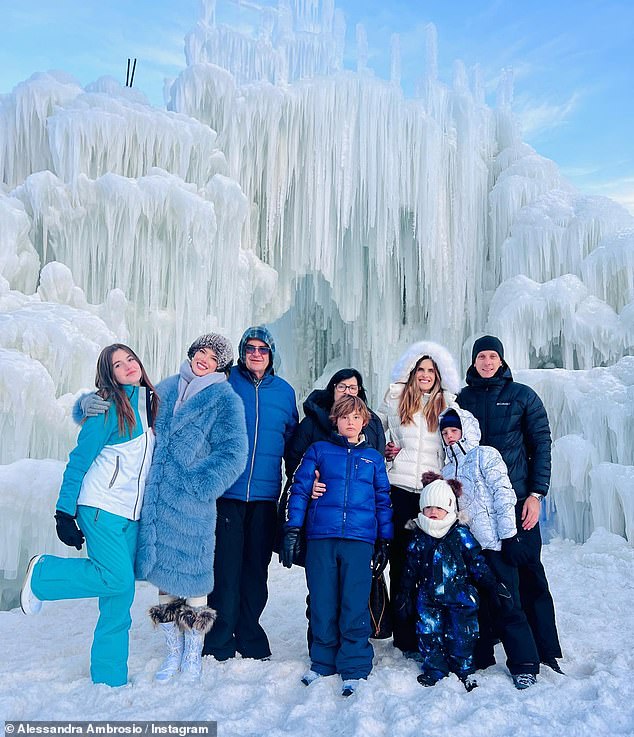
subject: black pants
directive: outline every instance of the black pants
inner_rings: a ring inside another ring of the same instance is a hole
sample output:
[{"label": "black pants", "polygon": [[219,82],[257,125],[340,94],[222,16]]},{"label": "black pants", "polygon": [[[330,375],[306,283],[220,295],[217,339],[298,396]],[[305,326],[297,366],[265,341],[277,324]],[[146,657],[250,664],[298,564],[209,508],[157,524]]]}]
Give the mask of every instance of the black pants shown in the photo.
[{"label": "black pants", "polygon": [[[530,549],[531,561],[518,567],[521,603],[534,637],[541,662],[542,661],[563,657],[557,631],[554,603],[549,588],[544,568],[541,562],[541,553],[542,543],[540,530],[538,524],[529,531],[521,531],[522,541]],[[521,530],[521,511],[524,501],[519,501],[516,508],[517,528]]]},{"label": "black pants", "polygon": [[216,546],[214,568],[214,589],[208,597],[208,604],[217,611],[217,620],[205,637],[203,655],[214,655],[219,661],[234,657],[237,651],[244,657],[260,659],[271,655],[267,634],[258,622],[268,599],[267,578],[276,527],[277,507],[275,502],[264,501],[246,502],[221,497],[217,502]]},{"label": "black pants", "polygon": [[532,632],[520,602],[518,568],[505,562],[500,552],[485,549],[483,553],[490,568],[499,581],[503,582],[512,595],[515,605],[509,613],[502,613],[496,602],[488,601],[486,592],[480,591],[481,602],[485,600],[479,611],[479,619],[480,635],[475,653],[476,657],[475,661],[476,667],[494,663],[493,648],[498,635],[502,641],[507,657],[507,666],[511,674],[530,673],[535,674],[539,673],[539,656]]},{"label": "black pants", "polygon": [[416,614],[406,620],[396,616],[395,606],[396,598],[401,588],[401,579],[404,571],[407,547],[411,539],[412,533],[404,528],[406,522],[416,517],[419,513],[420,495],[392,486],[390,494],[393,510],[394,538],[390,546],[389,560],[390,564],[389,574],[390,582],[390,600],[392,611],[394,646],[404,651],[418,651],[418,642],[416,632]]}]

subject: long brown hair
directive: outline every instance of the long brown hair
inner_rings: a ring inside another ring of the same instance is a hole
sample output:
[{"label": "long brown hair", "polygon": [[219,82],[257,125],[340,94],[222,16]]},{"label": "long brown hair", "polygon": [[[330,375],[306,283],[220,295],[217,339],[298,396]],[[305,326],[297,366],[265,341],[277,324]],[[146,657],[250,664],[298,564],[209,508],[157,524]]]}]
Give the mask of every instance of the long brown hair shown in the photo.
[{"label": "long brown hair", "polygon": [[414,415],[421,410],[421,405],[423,394],[416,380],[416,372],[423,360],[431,360],[436,376],[436,380],[431,390],[429,399],[422,408],[422,413],[426,421],[428,432],[435,432],[438,428],[439,415],[447,408],[442,387],[442,378],[437,363],[428,355],[423,355],[418,360],[409,375],[399,401],[399,413],[401,424],[406,425],[413,424]]},{"label": "long brown hair", "polygon": [[151,419],[153,425],[158,410],[159,398],[152,383],[149,378],[141,361],[135,352],[125,344],[115,343],[104,348],[100,354],[97,363],[95,382],[99,395],[104,399],[110,399],[114,402],[117,414],[119,432],[122,435],[127,431],[130,436],[136,425],[135,413],[125,392],[122,385],[118,383],[114,375],[112,356],[119,349],[134,357],[139,364],[141,371],[141,386],[146,387],[151,394]]}]

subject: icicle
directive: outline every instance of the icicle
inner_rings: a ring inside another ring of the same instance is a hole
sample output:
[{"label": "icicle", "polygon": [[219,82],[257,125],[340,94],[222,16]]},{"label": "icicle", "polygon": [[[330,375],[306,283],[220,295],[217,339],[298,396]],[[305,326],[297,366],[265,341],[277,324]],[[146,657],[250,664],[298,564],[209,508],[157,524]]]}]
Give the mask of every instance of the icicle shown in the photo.
[{"label": "icicle", "polygon": [[[60,457],[74,429],[65,430],[72,395],[88,374],[88,359],[73,368],[60,365],[60,356],[85,354],[93,362],[101,342],[126,334],[157,377],[173,374],[192,335],[214,328],[237,340],[246,324],[269,322],[277,338],[284,372],[302,395],[340,365],[361,368],[372,405],[385,390],[390,365],[403,347],[421,337],[438,340],[469,364],[472,337],[490,329],[503,337],[516,378],[535,385],[549,409],[557,451],[552,498],[565,533],[583,538],[593,516],[592,490],[578,482],[575,452],[592,471],[603,460],[622,468],[632,464],[631,436],[634,329],[634,221],[625,211],[602,198],[579,196],[554,165],[521,141],[512,109],[512,75],[503,71],[496,111],[486,106],[481,75],[476,67],[471,90],[463,64],[456,61],[453,86],[439,80],[436,28],[425,28],[425,80],[420,99],[406,100],[399,85],[399,42],[393,38],[390,81],[379,79],[369,70],[366,32],[358,28],[358,71],[344,71],[345,20],[331,0],[283,0],[265,5],[248,1],[261,23],[248,33],[215,23],[216,1],[205,1],[200,21],[186,38],[187,67],[169,87],[169,112],[153,109],[141,94],[104,77],[83,90],[64,74],[37,75],[0,99],[0,169],[3,173],[0,214],[6,226],[0,236],[0,346],[9,367],[0,376],[0,444],[9,461],[21,453]],[[613,367],[572,372],[572,368],[615,362]],[[569,368],[522,372],[521,366],[558,366]],[[41,284],[33,295],[41,263]]]},{"label": "icicle", "polygon": [[361,73],[367,71],[368,55],[368,47],[367,36],[364,25],[359,23],[356,27],[357,55],[357,72]]},{"label": "icicle", "polygon": [[391,82],[400,86],[401,80],[401,69],[400,46],[400,36],[397,34],[392,34],[391,39],[391,54],[390,77]]},{"label": "icicle", "polygon": [[436,82],[438,78],[438,52],[437,31],[436,27],[433,23],[429,23],[425,27],[424,31],[425,35],[426,65],[425,64],[427,82]]}]

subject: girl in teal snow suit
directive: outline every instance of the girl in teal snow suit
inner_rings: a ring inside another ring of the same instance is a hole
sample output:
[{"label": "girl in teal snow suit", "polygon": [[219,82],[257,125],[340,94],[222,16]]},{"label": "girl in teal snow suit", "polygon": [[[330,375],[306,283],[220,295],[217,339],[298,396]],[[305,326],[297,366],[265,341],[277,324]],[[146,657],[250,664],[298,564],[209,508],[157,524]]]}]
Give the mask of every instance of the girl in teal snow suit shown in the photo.
[{"label": "girl in teal snow suit", "polygon": [[130,612],[135,590],[134,564],[137,541],[137,530],[146,479],[152,457],[154,442],[152,427],[158,406],[158,397],[138,357],[130,348],[122,344],[112,344],[102,351],[97,362],[96,383],[99,394],[111,404],[105,414],[88,418],[84,423],[65,470],[55,513],[58,538],[67,545],[81,549],[85,538],[88,558],[65,558],[49,555],[37,555],[30,561],[21,594],[21,607],[26,614],[34,614],[41,610],[41,601],[98,597],[100,615],[95,629],[91,653],[91,676],[93,681],[115,687],[127,684],[128,633],[131,623]]}]

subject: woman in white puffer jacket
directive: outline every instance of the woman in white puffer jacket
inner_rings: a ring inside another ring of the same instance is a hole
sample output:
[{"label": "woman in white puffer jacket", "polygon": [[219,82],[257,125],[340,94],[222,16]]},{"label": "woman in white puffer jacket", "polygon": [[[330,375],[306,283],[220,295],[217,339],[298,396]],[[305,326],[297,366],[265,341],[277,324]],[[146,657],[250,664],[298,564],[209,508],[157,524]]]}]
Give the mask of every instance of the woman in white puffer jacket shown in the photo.
[{"label": "woman in white puffer jacket", "polygon": [[[392,371],[392,382],[377,412],[390,441],[386,447],[395,532],[390,551],[390,598],[393,603],[400,590],[400,584],[405,562],[406,549],[411,535],[405,528],[406,522],[418,515],[420,493],[422,489],[421,475],[427,471],[440,472],[444,462],[444,452],[438,427],[438,417],[449,407],[455,407],[455,394],[461,384],[452,355],[443,347],[430,341],[422,341],[411,346],[396,363]],[[415,630],[415,617],[405,620],[394,617],[394,644],[408,656],[417,657],[417,640]]]}]

